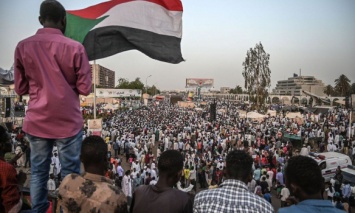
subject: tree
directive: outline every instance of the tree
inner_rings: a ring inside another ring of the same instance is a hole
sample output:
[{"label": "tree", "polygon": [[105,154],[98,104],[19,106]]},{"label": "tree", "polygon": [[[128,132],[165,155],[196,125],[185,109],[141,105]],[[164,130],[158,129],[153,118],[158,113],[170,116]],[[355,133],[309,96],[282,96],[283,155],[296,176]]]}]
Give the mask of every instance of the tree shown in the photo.
[{"label": "tree", "polygon": [[230,90],[229,93],[234,94],[242,94],[243,92],[243,90],[241,86],[237,85],[235,88]]},{"label": "tree", "polygon": [[114,88],[123,89],[138,89],[143,90],[144,86],[144,85],[140,80],[140,78],[136,78],[135,80],[130,82],[126,79],[125,78],[122,78],[118,79],[118,85]]},{"label": "tree", "polygon": [[335,86],[334,88],[336,92],[337,92],[339,96],[347,96],[350,91],[351,87],[350,84],[350,80],[343,74],[337,79],[335,79]]},{"label": "tree", "polygon": [[153,86],[147,88],[147,92],[148,94],[153,96],[159,94],[160,94],[160,90],[158,89],[157,88],[154,84]]},{"label": "tree", "polygon": [[123,89],[128,89],[130,83],[127,79],[123,78],[119,78],[121,79],[118,79],[118,85],[114,88]]},{"label": "tree", "polygon": [[269,63],[270,55],[265,52],[263,46],[261,42],[254,47],[255,48],[251,48],[247,51],[247,55],[243,64],[243,76],[245,80],[245,87],[249,95],[256,95],[256,102],[257,108],[261,108],[260,107],[264,101],[263,98],[265,98],[265,88],[270,87],[271,77],[271,71],[269,67]]},{"label": "tree", "polygon": [[139,89],[143,90],[144,86],[145,85],[141,82],[139,77],[137,77],[134,81],[130,82],[130,88],[128,89]]},{"label": "tree", "polygon": [[324,89],[323,92],[328,96],[334,95],[335,93],[334,89],[331,85],[327,85]]},{"label": "tree", "polygon": [[351,94],[355,94],[355,83],[352,83],[351,88]]}]

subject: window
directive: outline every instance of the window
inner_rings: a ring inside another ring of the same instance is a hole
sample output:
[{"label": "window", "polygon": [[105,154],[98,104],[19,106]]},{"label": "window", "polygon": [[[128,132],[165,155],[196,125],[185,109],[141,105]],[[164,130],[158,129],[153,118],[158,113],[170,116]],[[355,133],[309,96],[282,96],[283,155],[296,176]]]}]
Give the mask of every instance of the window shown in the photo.
[{"label": "window", "polygon": [[326,169],[326,162],[322,162],[319,166],[321,170],[322,170]]}]

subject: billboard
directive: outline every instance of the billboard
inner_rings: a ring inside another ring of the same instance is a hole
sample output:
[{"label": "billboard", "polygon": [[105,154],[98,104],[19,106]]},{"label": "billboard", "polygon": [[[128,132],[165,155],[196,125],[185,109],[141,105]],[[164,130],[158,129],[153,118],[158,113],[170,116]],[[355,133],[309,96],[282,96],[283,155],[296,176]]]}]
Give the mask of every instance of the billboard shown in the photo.
[{"label": "billboard", "polygon": [[142,93],[142,91],[138,89],[107,89],[97,88],[96,91],[96,97],[106,97],[104,98],[113,97],[141,97]]},{"label": "billboard", "polygon": [[197,78],[187,78],[186,81],[186,88],[190,88],[203,87],[213,87],[214,81],[214,79]]}]

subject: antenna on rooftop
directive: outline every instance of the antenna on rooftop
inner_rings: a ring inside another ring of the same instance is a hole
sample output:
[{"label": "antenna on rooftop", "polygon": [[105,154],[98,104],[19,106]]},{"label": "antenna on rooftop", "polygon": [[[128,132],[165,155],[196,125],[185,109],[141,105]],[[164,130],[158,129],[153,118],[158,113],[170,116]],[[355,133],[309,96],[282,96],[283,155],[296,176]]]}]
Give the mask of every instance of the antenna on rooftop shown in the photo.
[{"label": "antenna on rooftop", "polygon": [[300,68],[299,75],[301,78],[301,70]]}]

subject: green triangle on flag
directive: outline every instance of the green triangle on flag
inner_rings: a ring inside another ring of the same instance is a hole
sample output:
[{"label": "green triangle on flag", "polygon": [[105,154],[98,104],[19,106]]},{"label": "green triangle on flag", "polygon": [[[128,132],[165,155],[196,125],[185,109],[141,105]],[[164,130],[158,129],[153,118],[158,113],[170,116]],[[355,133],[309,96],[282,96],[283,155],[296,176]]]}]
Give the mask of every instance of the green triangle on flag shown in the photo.
[{"label": "green triangle on flag", "polygon": [[84,18],[68,13],[66,13],[66,20],[67,24],[66,27],[65,36],[66,36],[81,43],[83,43],[86,36],[91,29],[99,23],[108,17],[109,16],[104,16],[100,18],[96,19],[88,19]]}]

